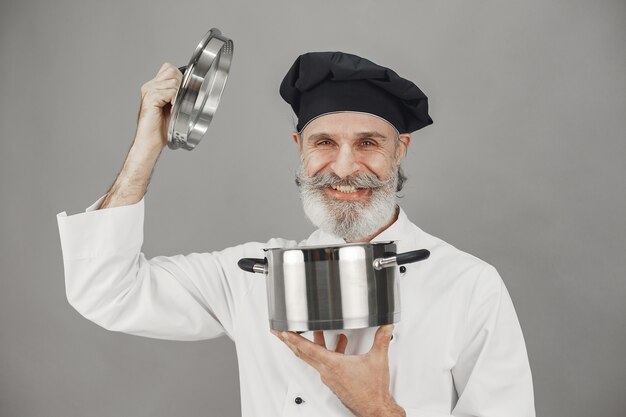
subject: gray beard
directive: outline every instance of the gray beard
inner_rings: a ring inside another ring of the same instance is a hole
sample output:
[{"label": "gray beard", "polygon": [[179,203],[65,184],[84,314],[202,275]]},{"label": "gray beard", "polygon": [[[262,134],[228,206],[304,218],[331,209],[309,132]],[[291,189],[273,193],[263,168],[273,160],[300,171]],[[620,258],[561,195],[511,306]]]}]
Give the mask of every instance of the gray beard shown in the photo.
[{"label": "gray beard", "polygon": [[[354,241],[371,236],[390,221],[396,210],[396,197],[395,192],[398,179],[398,168],[394,167],[392,176],[388,180],[382,181],[372,174],[365,174],[343,179],[332,173],[321,173],[308,178],[301,165],[296,174],[296,182],[299,186],[300,194],[305,214],[311,222],[322,230],[342,238],[347,241]],[[352,185],[358,188],[369,188],[372,192],[368,202],[334,200],[325,193],[324,188],[337,184]]]}]

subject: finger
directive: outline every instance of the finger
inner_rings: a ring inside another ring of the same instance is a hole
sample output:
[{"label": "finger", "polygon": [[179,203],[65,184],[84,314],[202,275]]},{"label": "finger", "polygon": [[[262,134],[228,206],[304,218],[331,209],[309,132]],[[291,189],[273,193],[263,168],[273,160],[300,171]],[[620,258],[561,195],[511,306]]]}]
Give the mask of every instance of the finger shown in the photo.
[{"label": "finger", "polygon": [[159,80],[154,80],[154,79],[145,83],[141,88],[141,93],[142,97],[149,93],[150,93],[156,90],[171,89],[178,89],[180,86],[180,80],[175,79]]},{"label": "finger", "polygon": [[335,350],[335,352],[339,353],[344,354],[348,343],[348,339],[346,335],[344,334],[340,334],[338,338],[337,344]]},{"label": "finger", "polygon": [[374,342],[371,351],[381,353],[387,354],[393,331],[394,327],[393,325],[386,325],[379,327],[375,335]]},{"label": "finger", "polygon": [[292,350],[299,357],[320,371],[326,366],[330,366],[333,358],[330,356],[335,353],[330,351],[324,347],[317,344],[293,332],[282,332],[283,340]]},{"label": "finger", "polygon": [[150,89],[158,90],[162,89],[166,89],[177,88],[180,86],[181,79],[172,78],[170,79],[169,79],[154,81],[150,84]]},{"label": "finger", "polygon": [[282,342],[294,353],[294,355],[308,364],[319,372],[323,369],[323,365],[308,355],[298,346],[288,341],[281,337]]},{"label": "finger", "polygon": [[168,102],[175,94],[177,90],[176,88],[164,88],[162,89],[157,89],[149,91],[146,95],[146,97],[162,99],[167,99]]},{"label": "finger", "polygon": [[314,343],[321,346],[326,347],[325,338],[323,332],[324,331],[314,331]]},{"label": "finger", "polygon": [[163,71],[159,72],[155,78],[155,80],[161,80],[173,78],[178,79],[182,79],[182,73],[179,69],[175,67],[170,65],[162,70]]},{"label": "finger", "polygon": [[174,67],[171,63],[167,62],[166,62],[163,64],[162,65],[157,73],[157,75],[161,74],[164,71],[169,68]]},{"label": "finger", "polygon": [[145,95],[143,101],[144,105],[156,105],[157,107],[161,107],[168,103],[172,102],[175,96],[177,89],[164,89],[162,90],[155,90],[151,91]]}]

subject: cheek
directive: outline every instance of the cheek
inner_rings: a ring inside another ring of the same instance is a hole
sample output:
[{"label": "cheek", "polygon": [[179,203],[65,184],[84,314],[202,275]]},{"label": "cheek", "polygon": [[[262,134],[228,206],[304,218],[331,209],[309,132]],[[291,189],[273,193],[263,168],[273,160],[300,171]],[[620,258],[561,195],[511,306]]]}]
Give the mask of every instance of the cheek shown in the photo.
[{"label": "cheek", "polygon": [[382,179],[385,179],[391,176],[391,173],[394,165],[393,158],[389,155],[378,154],[374,155],[370,155],[366,158],[362,160],[363,164],[367,167],[367,169],[373,173],[378,177]]},{"label": "cheek", "polygon": [[324,169],[332,160],[329,154],[324,152],[311,152],[304,155],[303,160],[303,166],[306,174],[310,176],[315,174]]}]

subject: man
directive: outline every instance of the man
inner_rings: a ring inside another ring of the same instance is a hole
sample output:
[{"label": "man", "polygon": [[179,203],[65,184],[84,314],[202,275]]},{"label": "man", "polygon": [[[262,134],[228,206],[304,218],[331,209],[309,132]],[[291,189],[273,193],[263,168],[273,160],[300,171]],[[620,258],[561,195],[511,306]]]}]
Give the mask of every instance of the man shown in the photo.
[{"label": "man", "polygon": [[429,260],[400,269],[402,320],[394,326],[330,332],[270,333],[267,324],[265,283],[238,269],[237,262],[242,257],[262,257],[262,248],[297,245],[292,240],[272,239],[266,243],[248,243],[218,252],[146,259],[142,253],[143,199],[152,170],[166,141],[167,111],[181,81],[180,71],[166,63],[154,79],[144,84],[136,137],[122,170],[109,192],[81,215],[58,214],[65,269],[68,300],[82,315],[108,329],[151,337],[184,340],[198,340],[227,335],[237,344],[243,416],[437,416],[534,417],[532,381],[521,329],[505,286],[494,267],[418,229],[395,203],[395,194],[404,179],[399,166],[410,144],[410,133],[430,124],[426,96],[413,83],[398,76],[395,72],[353,55],[338,53],[308,53],[298,58],[281,84],[281,94],[298,116],[297,132],[292,135],[303,162],[296,176],[306,214],[319,229],[299,245],[325,245],[349,242],[397,241],[399,253],[426,247],[431,253]]}]

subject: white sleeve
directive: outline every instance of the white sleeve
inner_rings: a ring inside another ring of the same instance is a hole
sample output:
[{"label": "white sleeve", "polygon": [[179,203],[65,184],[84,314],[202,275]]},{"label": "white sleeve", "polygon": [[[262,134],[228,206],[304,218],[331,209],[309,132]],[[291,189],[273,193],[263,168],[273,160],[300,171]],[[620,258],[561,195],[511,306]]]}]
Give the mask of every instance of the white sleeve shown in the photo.
[{"label": "white sleeve", "polygon": [[532,377],[523,335],[511,298],[500,276],[494,267],[488,265],[477,278],[468,311],[463,346],[457,362],[452,371],[455,385],[458,395],[458,400],[452,412],[453,416],[506,417],[535,417]]},{"label": "white sleeve", "polygon": [[450,414],[446,413],[404,408],[408,417],[535,417],[534,398],[531,373],[522,332],[510,297],[496,269],[489,265],[485,267],[476,280],[466,316],[462,351],[452,372],[458,399]]},{"label": "white sleeve", "polygon": [[237,259],[247,256],[257,257],[262,250],[260,244],[251,243],[217,252],[152,258],[148,260],[141,251],[143,240],[144,199],[133,205],[97,210],[101,198],[84,213],[69,216],[64,212],[57,214],[63,256],[67,297],[70,304],[85,317],[106,329],[155,338],[179,340],[198,340],[233,334],[237,307],[250,282],[237,267]]}]

